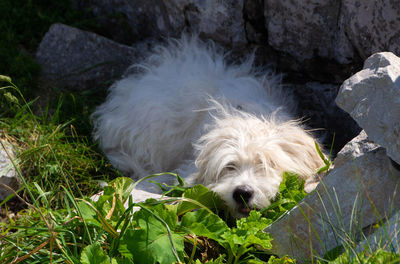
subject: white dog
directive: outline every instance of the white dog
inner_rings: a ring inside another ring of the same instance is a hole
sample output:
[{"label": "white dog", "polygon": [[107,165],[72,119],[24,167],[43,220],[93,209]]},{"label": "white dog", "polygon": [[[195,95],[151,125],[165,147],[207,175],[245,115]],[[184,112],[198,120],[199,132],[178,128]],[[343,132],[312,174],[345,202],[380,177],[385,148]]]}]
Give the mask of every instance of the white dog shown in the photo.
[{"label": "white dog", "polygon": [[239,65],[226,65],[223,54],[219,52],[212,43],[203,43],[195,37],[185,38],[178,40],[171,40],[167,47],[161,47],[144,63],[138,66],[143,72],[128,76],[111,87],[109,95],[105,103],[98,107],[93,115],[95,128],[93,133],[112,164],[123,172],[136,179],[158,172],[175,171],[192,183],[201,183],[218,193],[230,208],[234,216],[241,217],[249,213],[249,209],[267,207],[278,192],[284,171],[295,172],[307,181],[313,178],[318,168],[324,165],[315,148],[315,139],[300,126],[298,122],[292,120],[289,113],[295,104],[290,97],[284,93],[277,77],[270,73],[262,75],[255,72],[252,68],[252,59]]}]

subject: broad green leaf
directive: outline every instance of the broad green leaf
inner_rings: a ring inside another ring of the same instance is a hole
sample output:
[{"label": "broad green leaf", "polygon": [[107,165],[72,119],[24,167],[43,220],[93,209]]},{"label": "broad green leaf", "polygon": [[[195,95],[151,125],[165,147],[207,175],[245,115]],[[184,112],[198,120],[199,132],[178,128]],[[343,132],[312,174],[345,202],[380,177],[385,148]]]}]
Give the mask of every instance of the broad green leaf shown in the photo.
[{"label": "broad green leaf", "polygon": [[133,189],[133,184],[132,186],[133,181],[131,178],[123,177],[119,177],[109,183],[109,186],[112,186],[115,190],[115,191],[119,196],[122,200],[122,203],[124,203],[127,199],[131,193]]},{"label": "broad green leaf", "polygon": [[[169,228],[172,230],[174,230],[178,223],[178,217],[176,211],[176,206],[172,205],[160,204],[155,204],[157,205],[153,205],[149,208],[153,214],[159,217],[168,224]],[[142,228],[146,228],[147,224],[145,220],[149,217],[149,213],[142,209],[134,213],[134,220],[137,226],[141,227]]]},{"label": "broad green leaf", "polygon": [[113,195],[106,195],[102,194],[99,198],[97,202],[95,203],[96,207],[101,213],[104,217],[108,216],[111,217],[110,220],[114,223],[118,222],[118,221],[123,215],[126,209],[123,204],[121,200]]},{"label": "broad green leaf", "polygon": [[82,264],[110,264],[110,262],[105,251],[103,250],[98,242],[97,242],[93,244],[85,247],[82,252],[80,260]]},{"label": "broad green leaf", "polygon": [[[197,201],[206,207],[212,210],[216,208],[221,208],[221,207],[223,203],[220,197],[215,193],[211,191],[206,187],[202,185],[195,185],[195,186],[189,189],[184,192],[183,197],[192,199]],[[185,202],[180,203],[177,210],[177,214],[180,215],[193,210],[199,208],[199,206],[193,203],[188,202],[184,201]]]},{"label": "broad green leaf", "polygon": [[184,215],[181,220],[180,224],[180,228],[188,232],[189,233],[193,233],[198,236],[202,236],[207,237],[213,239],[221,244],[223,243],[221,235],[228,230],[228,226],[226,224],[221,218],[216,215],[211,213],[204,209],[200,209],[193,212],[189,212]]},{"label": "broad green leaf", "polygon": [[[160,204],[151,208],[152,213],[143,209],[135,213],[134,220],[138,227],[137,229],[133,229],[127,230],[120,242],[120,253],[127,257],[131,257],[135,263],[172,263],[178,261],[172,247],[171,240],[179,258],[183,261],[184,249],[183,239],[185,234],[176,232],[175,228],[177,224],[177,218],[175,210],[169,210],[164,205]],[[165,224],[167,224],[173,234],[170,235]]]},{"label": "broad green leaf", "polygon": [[83,219],[87,224],[91,224],[101,228],[102,227],[101,223],[97,220],[97,214],[95,210],[86,203],[82,201],[81,201],[77,203],[80,212]]}]

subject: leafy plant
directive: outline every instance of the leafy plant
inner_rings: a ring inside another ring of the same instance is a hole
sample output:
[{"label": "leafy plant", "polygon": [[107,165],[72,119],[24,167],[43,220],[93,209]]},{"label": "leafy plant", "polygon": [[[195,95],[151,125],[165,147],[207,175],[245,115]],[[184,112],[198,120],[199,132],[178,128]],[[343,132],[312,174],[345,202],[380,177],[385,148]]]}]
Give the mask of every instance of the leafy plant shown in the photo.
[{"label": "leafy plant", "polygon": [[[200,244],[198,239],[211,239],[218,243],[221,250],[219,254],[227,256],[223,263],[238,263],[249,260],[251,257],[242,258],[246,252],[257,250],[254,245],[264,248],[270,248],[271,236],[261,231],[273,221],[261,217],[260,212],[252,211],[249,217],[237,220],[237,227],[229,228],[225,222],[211,211],[209,207],[213,207],[211,200],[215,195],[203,186],[196,186],[185,191],[186,197],[200,191],[202,193],[197,201],[193,196],[194,205],[197,210],[188,212],[178,208],[188,208],[189,199],[174,198],[179,203],[173,205],[151,200],[144,203],[137,204],[141,209],[133,215],[132,222],[123,234],[115,234],[120,237],[119,244],[111,255],[117,260],[130,261],[137,263],[164,263],[181,262],[186,259],[190,263],[196,254],[196,247]],[[101,196],[92,208],[83,203],[81,209],[86,220],[98,226],[102,225],[104,230],[116,230],[116,228],[105,227],[103,222],[112,223],[112,216],[107,220],[103,215],[111,209],[105,209]],[[119,206],[123,201],[117,202],[113,201],[114,207],[113,215],[121,215],[123,208]],[[184,250],[186,242],[192,245],[192,251],[190,255]],[[110,192],[103,194],[109,197],[107,201],[111,203]],[[181,220],[177,217],[182,214]],[[136,206],[132,203],[130,207]],[[90,214],[88,210],[93,210]]]},{"label": "leafy plant", "polygon": [[274,200],[269,207],[262,210],[262,212],[265,217],[274,221],[298,204],[302,199],[308,195],[304,190],[304,180],[299,179],[298,175],[286,171],[283,175],[283,180],[279,187],[279,192]]},{"label": "leafy plant", "polygon": [[[23,258],[26,263],[57,261],[72,263],[172,263],[177,262],[194,263],[248,263],[260,261],[253,253],[258,252],[262,248],[267,249],[271,247],[271,236],[261,231],[273,221],[262,217],[261,212],[251,211],[249,217],[236,220],[236,227],[230,227],[217,215],[212,212],[215,208],[214,200],[215,195],[203,186],[196,186],[185,191],[183,198],[175,197],[159,201],[152,199],[136,204],[132,203],[129,195],[132,182],[131,178],[118,178],[109,183],[97,200],[75,198],[66,188],[65,209],[52,210],[48,205],[51,193],[42,192],[38,204],[23,212],[7,226],[3,226],[0,248],[2,252],[12,252],[18,247],[18,255],[6,254],[0,256],[0,262]],[[194,204],[188,212],[188,203]],[[192,194],[201,193],[198,199]],[[133,208],[141,208],[135,212]]]}]

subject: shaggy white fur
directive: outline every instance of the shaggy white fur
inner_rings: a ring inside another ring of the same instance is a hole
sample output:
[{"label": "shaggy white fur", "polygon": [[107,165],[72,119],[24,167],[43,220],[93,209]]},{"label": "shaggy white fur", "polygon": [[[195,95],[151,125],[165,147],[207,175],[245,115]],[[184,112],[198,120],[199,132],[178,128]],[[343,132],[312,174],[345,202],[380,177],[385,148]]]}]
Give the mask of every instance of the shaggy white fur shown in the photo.
[{"label": "shaggy white fur", "polygon": [[[249,208],[262,208],[268,206],[277,193],[284,170],[297,173],[306,180],[312,179],[317,169],[324,165],[315,148],[315,139],[300,126],[298,122],[292,121],[289,112],[293,110],[295,104],[289,95],[284,93],[280,84],[280,78],[269,72],[262,74],[256,73],[252,67],[252,59],[238,65],[227,65],[223,54],[211,43],[203,43],[195,37],[188,38],[184,37],[180,40],[171,40],[167,46],[159,48],[144,64],[134,66],[140,68],[142,72],[128,76],[112,86],[106,102],[99,106],[93,115],[95,137],[113,165],[125,173],[136,179],[154,173],[166,171],[177,171],[192,184],[197,183],[203,184],[220,194],[236,217],[244,216],[249,212]],[[166,177],[158,180],[171,183]]]}]

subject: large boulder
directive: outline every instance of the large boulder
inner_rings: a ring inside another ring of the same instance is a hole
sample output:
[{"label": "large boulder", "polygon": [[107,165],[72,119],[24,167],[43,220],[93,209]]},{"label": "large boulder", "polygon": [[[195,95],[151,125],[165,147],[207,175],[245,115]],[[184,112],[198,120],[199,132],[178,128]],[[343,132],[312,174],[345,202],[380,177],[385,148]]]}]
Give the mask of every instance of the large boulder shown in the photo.
[{"label": "large boulder", "polygon": [[77,90],[82,90],[100,86],[109,85],[113,80],[117,79],[132,62],[136,61],[143,56],[142,46],[130,47],[115,42],[93,33],[81,30],[61,24],[53,24],[42,40],[36,54],[36,61],[42,66],[42,78],[52,86]]},{"label": "large boulder", "polygon": [[386,149],[389,156],[395,161],[400,164],[400,58],[389,52],[383,52],[372,55],[365,61],[363,70],[357,73],[343,83],[336,99],[337,105],[350,114],[353,118],[366,132],[371,140],[379,144]]},{"label": "large boulder", "polygon": [[338,246],[342,243],[348,242],[347,239],[357,239],[358,232],[381,220],[389,213],[400,209],[400,200],[397,196],[400,190],[398,183],[400,178],[400,172],[392,167],[384,149],[375,145],[360,146],[369,141],[364,133],[352,141],[348,147],[344,148],[343,152],[339,152],[337,159],[341,159],[332,171],[326,176],[312,193],[287,214],[266,229],[273,237],[273,248],[269,252],[282,256],[288,254],[295,257],[298,261],[309,259],[314,255],[322,256],[328,251]]}]

